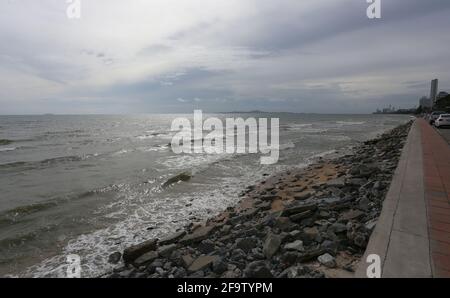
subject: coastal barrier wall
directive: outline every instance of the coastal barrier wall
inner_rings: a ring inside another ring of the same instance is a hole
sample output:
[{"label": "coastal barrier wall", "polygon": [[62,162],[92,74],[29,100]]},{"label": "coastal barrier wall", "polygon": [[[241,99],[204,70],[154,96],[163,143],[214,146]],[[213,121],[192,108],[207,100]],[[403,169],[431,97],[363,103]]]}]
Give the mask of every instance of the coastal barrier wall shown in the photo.
[{"label": "coastal barrier wall", "polygon": [[382,212],[375,228],[370,238],[367,248],[355,273],[355,277],[360,278],[368,277],[367,270],[373,268],[370,256],[379,256],[380,264],[380,277],[386,278],[395,277],[432,277],[426,205],[424,191],[423,154],[421,140],[421,132],[418,120],[415,120],[411,128],[388,192],[384,201]]}]

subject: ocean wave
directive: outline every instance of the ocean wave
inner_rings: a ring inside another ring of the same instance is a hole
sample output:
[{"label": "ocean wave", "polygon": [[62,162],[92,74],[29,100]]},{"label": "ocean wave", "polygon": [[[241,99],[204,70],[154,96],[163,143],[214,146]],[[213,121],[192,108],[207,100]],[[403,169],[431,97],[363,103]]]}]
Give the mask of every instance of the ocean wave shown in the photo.
[{"label": "ocean wave", "polygon": [[284,128],[288,130],[301,130],[305,128],[306,127],[312,127],[313,124],[311,123],[306,123],[304,124],[290,124],[282,126],[280,127],[283,128]]},{"label": "ocean wave", "polygon": [[0,148],[0,152],[4,152],[13,151],[17,149],[17,147],[7,147],[5,148]]},{"label": "ocean wave", "polygon": [[367,123],[364,121],[358,121],[360,122],[356,121],[336,121],[336,124],[345,125],[361,125]]}]

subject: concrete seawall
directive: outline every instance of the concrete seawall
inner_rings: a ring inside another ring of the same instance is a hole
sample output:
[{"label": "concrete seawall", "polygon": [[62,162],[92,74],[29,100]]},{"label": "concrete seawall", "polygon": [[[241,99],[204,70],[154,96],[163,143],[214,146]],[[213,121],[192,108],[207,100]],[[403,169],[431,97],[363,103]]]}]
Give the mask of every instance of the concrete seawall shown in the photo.
[{"label": "concrete seawall", "polygon": [[[450,277],[448,269],[450,257],[450,226],[449,183],[450,151],[446,142],[423,119],[417,119],[411,128],[398,165],[383,205],[382,213],[372,234],[367,248],[355,275],[360,278],[367,277],[367,269],[370,264],[366,262],[368,256],[374,254],[380,256],[381,266],[381,277],[385,278],[400,277],[416,278],[431,277]],[[429,212],[432,207],[440,208],[432,213]],[[430,214],[439,214],[433,218]],[[442,165],[438,168],[435,163]],[[432,188],[440,186],[438,190]],[[438,203],[434,202],[439,198]]]}]

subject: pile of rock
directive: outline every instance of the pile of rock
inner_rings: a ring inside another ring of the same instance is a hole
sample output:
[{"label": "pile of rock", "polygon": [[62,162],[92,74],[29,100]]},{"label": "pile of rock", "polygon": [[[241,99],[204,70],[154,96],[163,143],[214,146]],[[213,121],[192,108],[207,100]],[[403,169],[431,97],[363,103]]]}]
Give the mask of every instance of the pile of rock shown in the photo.
[{"label": "pile of rock", "polygon": [[117,253],[110,256],[110,262],[117,263],[122,259],[124,264],[114,270],[109,277],[221,277],[225,278],[242,277],[264,278],[269,277],[326,277],[330,269],[351,272],[363,253],[381,211],[382,205],[410,127],[409,123],[398,127],[374,140],[368,141],[353,149],[353,153],[331,160],[323,160],[303,170],[293,170],[282,175],[268,178],[259,185],[248,187],[242,194],[242,204],[228,209],[221,215],[208,221],[203,225],[193,225],[164,239],[150,240],[126,249],[123,254]]}]

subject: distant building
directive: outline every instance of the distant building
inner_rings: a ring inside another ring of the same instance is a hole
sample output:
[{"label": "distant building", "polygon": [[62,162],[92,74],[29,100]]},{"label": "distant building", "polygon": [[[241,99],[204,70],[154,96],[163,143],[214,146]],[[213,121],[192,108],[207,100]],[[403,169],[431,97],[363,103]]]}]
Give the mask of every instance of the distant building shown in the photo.
[{"label": "distant building", "polygon": [[438,86],[438,79],[435,79],[431,81],[431,84],[430,97],[429,97],[433,105],[435,104],[437,98]]},{"label": "distant building", "polygon": [[437,101],[448,96],[449,94],[446,92],[442,91],[441,93],[440,91],[436,98],[436,102]]},{"label": "distant building", "polygon": [[425,96],[424,96],[420,99],[419,104],[419,106],[423,108],[431,108],[432,106],[432,101],[428,98]]}]

